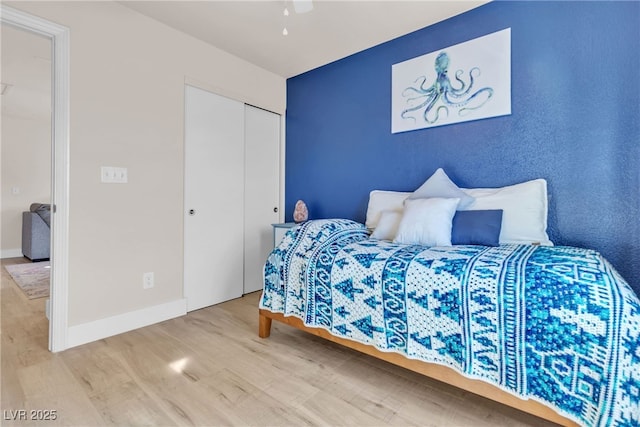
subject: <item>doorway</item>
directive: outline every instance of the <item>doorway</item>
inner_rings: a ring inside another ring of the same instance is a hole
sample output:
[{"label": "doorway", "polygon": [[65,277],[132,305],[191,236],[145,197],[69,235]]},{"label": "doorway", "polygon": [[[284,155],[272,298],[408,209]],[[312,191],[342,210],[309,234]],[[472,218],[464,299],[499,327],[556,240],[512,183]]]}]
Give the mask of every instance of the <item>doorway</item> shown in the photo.
[{"label": "doorway", "polygon": [[49,351],[56,352],[66,349],[67,343],[68,285],[68,216],[69,158],[69,30],[65,27],[4,5],[0,3],[0,24],[20,29],[48,38],[51,42],[51,70],[52,76],[51,89],[51,174],[51,237],[50,254],[51,260],[49,312]]},{"label": "doorway", "polygon": [[1,240],[2,258],[17,258],[25,255],[33,260],[49,258],[49,239],[41,232],[46,228],[46,215],[41,222],[32,215],[27,215],[26,221],[33,223],[22,240],[23,211],[29,211],[30,205],[35,203],[50,204],[51,200],[51,76],[51,40],[38,34],[8,25],[1,25],[2,55],[1,93],[2,107],[2,204],[2,229]]}]

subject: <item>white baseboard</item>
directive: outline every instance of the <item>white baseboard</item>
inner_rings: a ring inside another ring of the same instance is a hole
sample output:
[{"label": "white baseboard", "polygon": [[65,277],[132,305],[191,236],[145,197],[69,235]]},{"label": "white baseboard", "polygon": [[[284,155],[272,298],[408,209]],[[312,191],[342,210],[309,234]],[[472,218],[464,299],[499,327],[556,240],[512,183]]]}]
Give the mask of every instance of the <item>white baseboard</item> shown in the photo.
[{"label": "white baseboard", "polygon": [[17,249],[4,249],[0,251],[0,259],[24,257],[23,256],[21,247]]},{"label": "white baseboard", "polygon": [[66,348],[70,348],[119,334],[184,315],[186,314],[186,299],[180,299],[174,301],[98,320],[78,325],[68,327],[67,344]]}]

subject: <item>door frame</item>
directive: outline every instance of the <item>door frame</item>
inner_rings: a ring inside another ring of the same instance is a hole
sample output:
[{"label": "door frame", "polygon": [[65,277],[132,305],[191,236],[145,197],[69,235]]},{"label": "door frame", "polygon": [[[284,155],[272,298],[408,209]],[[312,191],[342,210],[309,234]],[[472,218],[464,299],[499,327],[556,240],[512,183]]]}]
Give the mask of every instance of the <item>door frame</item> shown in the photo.
[{"label": "door frame", "polygon": [[69,218],[69,143],[70,111],[69,70],[70,36],[68,28],[10,7],[0,3],[0,22],[5,25],[10,25],[49,38],[52,43],[52,149],[51,197],[52,209],[51,234],[51,275],[49,309],[49,349],[53,353],[67,349],[68,325],[69,234],[68,230]]}]

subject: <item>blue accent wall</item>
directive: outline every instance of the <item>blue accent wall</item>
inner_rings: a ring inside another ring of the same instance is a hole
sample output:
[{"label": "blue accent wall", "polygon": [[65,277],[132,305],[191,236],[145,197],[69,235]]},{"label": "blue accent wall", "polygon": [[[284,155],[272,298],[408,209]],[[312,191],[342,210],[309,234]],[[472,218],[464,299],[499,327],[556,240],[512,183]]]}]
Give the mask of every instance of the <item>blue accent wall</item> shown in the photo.
[{"label": "blue accent wall", "polygon": [[[509,2],[497,1],[287,80],[286,151],[286,219],[291,220],[295,202],[302,198],[308,205],[311,218],[344,217],[364,222],[369,192],[374,189],[413,191],[441,166],[460,187],[498,187],[537,178],[547,179],[550,200],[548,232],[554,243],[599,249],[640,295],[640,2],[627,2]],[[390,132],[391,66],[396,63],[510,27],[512,51],[512,115],[395,134]]]}]

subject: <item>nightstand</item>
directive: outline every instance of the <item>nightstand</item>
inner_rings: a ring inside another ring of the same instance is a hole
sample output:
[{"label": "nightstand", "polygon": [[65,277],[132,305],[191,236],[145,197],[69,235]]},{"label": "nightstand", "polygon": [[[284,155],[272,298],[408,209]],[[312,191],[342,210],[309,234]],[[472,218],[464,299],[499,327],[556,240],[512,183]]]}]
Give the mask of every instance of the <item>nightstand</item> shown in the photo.
[{"label": "nightstand", "polygon": [[271,224],[273,228],[273,244],[274,248],[279,244],[284,236],[288,230],[297,224],[294,222],[288,222],[286,223],[277,223]]}]

